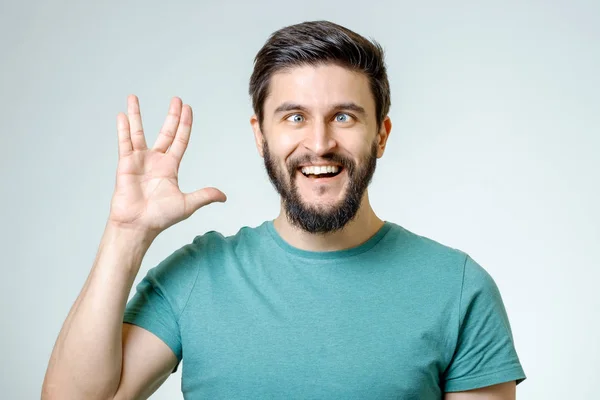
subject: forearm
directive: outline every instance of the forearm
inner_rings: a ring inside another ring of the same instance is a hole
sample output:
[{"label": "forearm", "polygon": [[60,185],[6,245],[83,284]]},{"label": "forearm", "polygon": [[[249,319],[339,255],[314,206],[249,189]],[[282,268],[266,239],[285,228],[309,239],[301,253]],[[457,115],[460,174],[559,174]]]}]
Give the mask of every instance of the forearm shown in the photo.
[{"label": "forearm", "polygon": [[128,296],[144,256],[152,241],[147,235],[107,225],[92,269],[79,295],[66,318],[53,350],[44,382],[42,392],[43,399],[108,399],[117,391],[120,379],[122,360],[122,324],[124,311]]}]

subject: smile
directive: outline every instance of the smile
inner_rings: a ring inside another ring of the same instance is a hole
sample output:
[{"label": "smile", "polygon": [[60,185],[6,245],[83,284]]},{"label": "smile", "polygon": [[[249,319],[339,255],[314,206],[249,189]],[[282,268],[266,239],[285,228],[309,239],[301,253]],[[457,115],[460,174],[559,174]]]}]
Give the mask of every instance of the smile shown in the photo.
[{"label": "smile", "polygon": [[339,166],[335,165],[326,165],[322,166],[306,166],[299,168],[302,173],[305,177],[312,178],[328,178],[337,176],[341,172],[343,168]]}]

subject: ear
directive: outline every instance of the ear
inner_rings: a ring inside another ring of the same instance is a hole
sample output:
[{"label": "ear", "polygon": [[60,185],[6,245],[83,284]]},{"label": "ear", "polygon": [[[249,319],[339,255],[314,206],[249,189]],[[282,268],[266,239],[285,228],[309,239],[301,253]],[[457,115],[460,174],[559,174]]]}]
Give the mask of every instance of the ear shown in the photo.
[{"label": "ear", "polygon": [[260,124],[256,115],[254,113],[250,119],[250,122],[254,133],[255,143],[260,157],[263,157],[263,143],[265,139],[261,130]]},{"label": "ear", "polygon": [[384,153],[387,141],[391,132],[392,126],[391,119],[387,115],[382,123],[379,131],[377,135],[378,145],[377,158],[381,158]]}]

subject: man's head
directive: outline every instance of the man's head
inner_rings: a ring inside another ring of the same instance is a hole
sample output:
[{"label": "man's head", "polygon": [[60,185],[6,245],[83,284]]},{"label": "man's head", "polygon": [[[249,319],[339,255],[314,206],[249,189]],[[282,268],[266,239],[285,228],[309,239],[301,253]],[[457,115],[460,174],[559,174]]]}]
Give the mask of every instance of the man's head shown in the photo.
[{"label": "man's head", "polygon": [[273,33],[256,57],[254,71],[250,80],[250,90],[255,114],[251,120],[259,152],[263,157],[269,177],[282,198],[288,220],[293,224],[311,233],[325,233],[339,230],[354,218],[363,201],[375,169],[376,159],[382,156],[392,124],[387,116],[390,105],[390,94],[383,54],[380,46],[345,28],[330,22],[320,21],[289,26]]}]

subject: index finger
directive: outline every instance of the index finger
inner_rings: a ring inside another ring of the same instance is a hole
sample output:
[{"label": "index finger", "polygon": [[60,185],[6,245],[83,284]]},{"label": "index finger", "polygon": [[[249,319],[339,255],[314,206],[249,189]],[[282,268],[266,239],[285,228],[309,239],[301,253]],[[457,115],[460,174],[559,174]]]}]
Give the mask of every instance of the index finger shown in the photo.
[{"label": "index finger", "polygon": [[127,106],[130,130],[131,141],[135,150],[146,150],[147,147],[144,135],[138,97],[134,95],[129,95],[127,100],[128,108]]},{"label": "index finger", "polygon": [[128,118],[124,113],[120,112],[117,116],[117,125],[118,141],[118,145],[119,157],[123,157],[129,155],[133,150],[133,148],[130,136],[130,128]]}]

